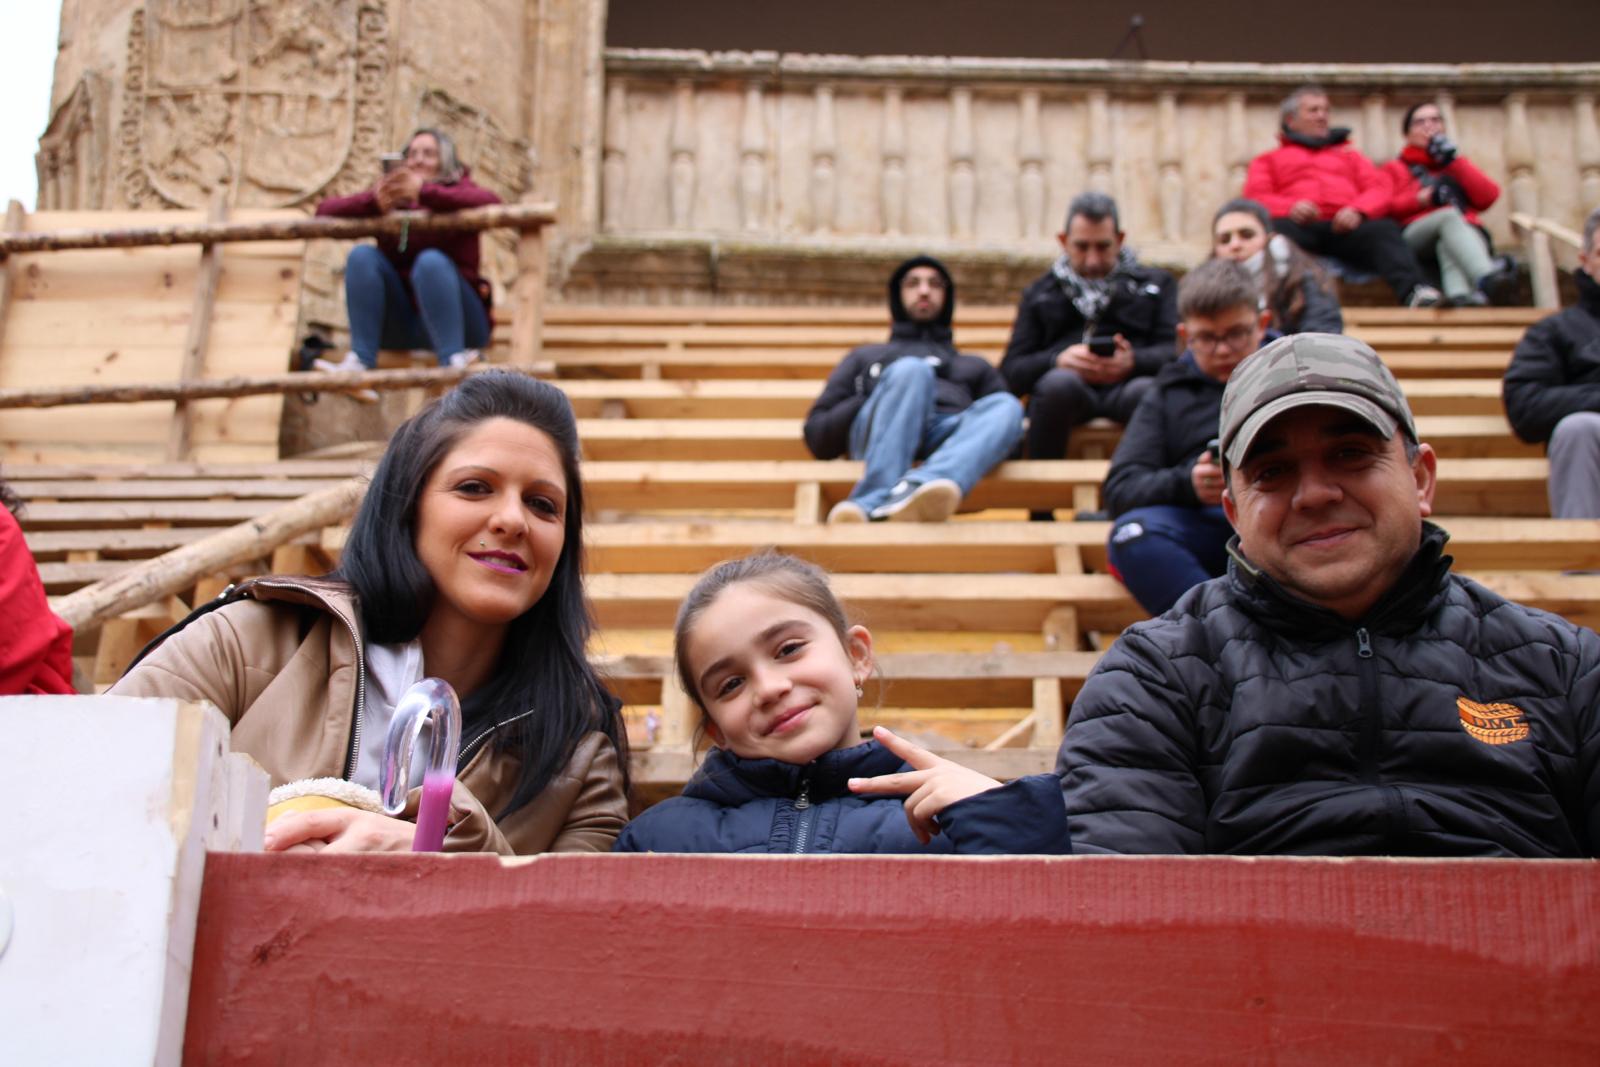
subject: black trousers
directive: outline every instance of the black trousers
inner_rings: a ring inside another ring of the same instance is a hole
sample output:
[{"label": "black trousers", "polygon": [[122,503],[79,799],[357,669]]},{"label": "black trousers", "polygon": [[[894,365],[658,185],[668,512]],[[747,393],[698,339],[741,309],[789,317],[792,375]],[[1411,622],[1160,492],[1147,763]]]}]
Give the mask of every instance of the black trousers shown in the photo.
[{"label": "black trousers", "polygon": [[1125,425],[1143,396],[1154,384],[1153,376],[1134,377],[1112,385],[1090,385],[1075,371],[1057,367],[1046,372],[1031,389],[1028,405],[1029,425],[1027,433],[1028,456],[1034,459],[1057,459],[1065,457],[1070,429],[1098,417],[1106,417]]},{"label": "black trousers", "polygon": [[1273,219],[1274,228],[1309,252],[1331,255],[1382,277],[1393,291],[1398,302],[1405,303],[1416,286],[1426,283],[1417,260],[1405,242],[1399,227],[1392,219],[1368,219],[1352,230],[1342,234],[1333,232],[1331,222],[1321,220],[1303,226],[1286,217]]}]

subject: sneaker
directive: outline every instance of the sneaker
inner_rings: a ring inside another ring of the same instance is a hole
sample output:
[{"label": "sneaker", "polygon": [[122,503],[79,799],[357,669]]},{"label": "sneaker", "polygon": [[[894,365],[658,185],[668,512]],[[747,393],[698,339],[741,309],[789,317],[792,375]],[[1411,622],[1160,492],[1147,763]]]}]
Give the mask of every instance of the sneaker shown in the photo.
[{"label": "sneaker", "polygon": [[826,519],[827,525],[865,523],[869,521],[869,516],[866,510],[853,500],[845,499],[835,504],[829,512]]},{"label": "sneaker", "polygon": [[1503,254],[1493,257],[1493,269],[1476,282],[1476,295],[1482,295],[1485,304],[1496,306],[1508,306],[1516,295],[1519,277],[1516,263],[1511,257]]},{"label": "sneaker", "polygon": [[482,356],[479,349],[465,349],[448,356],[447,366],[451,368],[463,368],[471,365],[481,360]]},{"label": "sneaker", "polygon": [[962,498],[960,487],[950,479],[934,479],[922,484],[902,481],[894,487],[885,503],[874,509],[871,516],[874,520],[937,522],[945,521],[954,513]]},{"label": "sneaker", "polygon": [[1460,308],[1487,307],[1490,302],[1486,294],[1479,290],[1474,290],[1461,297],[1452,300],[1450,305]]},{"label": "sneaker", "polygon": [[1406,307],[1417,308],[1427,308],[1436,307],[1442,304],[1444,300],[1443,294],[1436,288],[1430,285],[1420,284],[1413,288],[1406,302]]},{"label": "sneaker", "polygon": [[326,372],[360,372],[368,369],[355,352],[349,351],[338,362],[317,358],[312,361],[312,365],[315,370]]}]

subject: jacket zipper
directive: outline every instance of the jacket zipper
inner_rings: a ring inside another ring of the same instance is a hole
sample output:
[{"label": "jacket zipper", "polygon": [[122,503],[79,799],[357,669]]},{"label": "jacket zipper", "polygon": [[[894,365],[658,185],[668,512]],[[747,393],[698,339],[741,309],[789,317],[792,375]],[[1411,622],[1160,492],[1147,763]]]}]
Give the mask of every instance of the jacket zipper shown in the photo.
[{"label": "jacket zipper", "polygon": [[495,723],[472,738],[469,742],[462,746],[458,755],[457,766],[457,775],[461,773],[477,748],[488,740],[499,729],[532,714],[534,709],[529,709]]},{"label": "jacket zipper", "polygon": [[810,773],[808,772],[802,779],[797,797],[794,803],[795,810],[801,814],[796,826],[794,841],[790,851],[795,854],[804,853],[815,816],[815,811],[809,799]]},{"label": "jacket zipper", "polygon": [[1356,630],[1363,722],[1359,753],[1362,782],[1377,786],[1383,799],[1387,820],[1387,834],[1392,838],[1404,835],[1406,823],[1404,807],[1400,791],[1392,785],[1381,785],[1378,763],[1383,721],[1383,713],[1378,684],[1378,671],[1368,630],[1363,627]]}]

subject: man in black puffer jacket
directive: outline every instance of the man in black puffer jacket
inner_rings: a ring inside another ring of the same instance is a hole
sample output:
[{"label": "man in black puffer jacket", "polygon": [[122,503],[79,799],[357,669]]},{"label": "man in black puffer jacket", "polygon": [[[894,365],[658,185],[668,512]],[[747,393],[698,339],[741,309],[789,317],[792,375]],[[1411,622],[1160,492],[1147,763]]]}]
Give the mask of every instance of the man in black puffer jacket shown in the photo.
[{"label": "man in black puffer jacket", "polygon": [[831,374],[803,424],[807,446],[819,460],[847,454],[866,463],[862,479],[828,514],[829,523],[891,520],[940,521],[949,517],[978,480],[1011,452],[1022,433],[1022,408],[996,369],[984,358],[957,352],[951,335],[956,290],[947,269],[936,259],[920,255],[899,265],[887,286],[893,322],[889,343],[861,347],[849,352]]},{"label": "man in black puffer jacket", "polygon": [[1115,852],[1460,855],[1585,858],[1600,853],[1600,637],[1555,615],[1515,604],[1451,572],[1442,531],[1428,524],[1437,466],[1432,449],[1416,441],[1414,423],[1398,385],[1370,348],[1352,338],[1304,333],[1275,341],[1243,363],[1225,388],[1219,435],[1228,478],[1224,506],[1236,530],[1228,575],[1193,588],[1165,617],[1129,627],[1097,667],[1074,705],[1058,759],[1075,851]]},{"label": "man in black puffer jacket", "polygon": [[1511,425],[1518,437],[1531,443],[1547,442],[1550,469],[1548,488],[1551,515],[1558,518],[1600,518],[1600,208],[1586,218],[1579,269],[1575,274],[1580,302],[1530,326],[1517,346],[1503,382],[1503,402]]}]

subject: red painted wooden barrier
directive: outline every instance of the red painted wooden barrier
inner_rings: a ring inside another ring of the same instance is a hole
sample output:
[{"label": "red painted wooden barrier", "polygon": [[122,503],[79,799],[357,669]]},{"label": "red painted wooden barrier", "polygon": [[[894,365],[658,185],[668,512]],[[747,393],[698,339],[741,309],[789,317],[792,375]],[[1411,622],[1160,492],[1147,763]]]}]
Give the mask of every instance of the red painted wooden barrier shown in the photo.
[{"label": "red painted wooden barrier", "polygon": [[217,855],[208,858],[197,940],[185,1052],[187,1063],[605,1064],[1174,1063],[1600,1063],[1600,866],[1593,862],[1435,861],[1172,858],[964,859],[556,856],[504,867],[492,857]]}]

